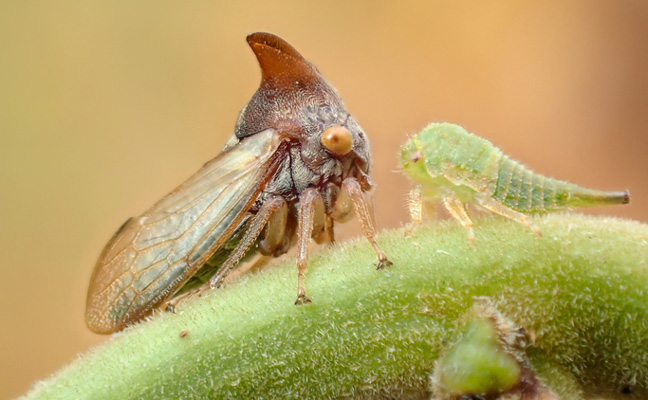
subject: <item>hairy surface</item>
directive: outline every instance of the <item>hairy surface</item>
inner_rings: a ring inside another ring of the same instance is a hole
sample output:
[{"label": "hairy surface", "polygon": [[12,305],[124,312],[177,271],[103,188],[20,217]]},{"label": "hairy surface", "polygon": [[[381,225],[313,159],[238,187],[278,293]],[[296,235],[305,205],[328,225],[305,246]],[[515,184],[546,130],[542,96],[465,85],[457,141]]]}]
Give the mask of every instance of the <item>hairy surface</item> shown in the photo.
[{"label": "hairy surface", "polygon": [[138,399],[263,398],[429,398],[430,376],[439,355],[460,336],[461,320],[478,296],[487,296],[494,307],[517,326],[524,328],[533,339],[525,351],[530,363],[550,389],[565,399],[589,399],[599,395],[611,399],[648,399],[648,225],[620,220],[558,214],[534,220],[545,234],[534,239],[523,227],[502,219],[480,219],[479,248],[467,248],[463,230],[454,223],[423,225],[406,237],[403,230],[392,231],[379,237],[396,262],[390,270],[375,271],[375,254],[363,239],[346,243],[314,256],[310,268],[312,305],[301,307],[292,306],[294,260],[249,276],[220,289],[178,305],[178,314],[160,314],[119,334],[36,387],[25,399],[102,398]]}]

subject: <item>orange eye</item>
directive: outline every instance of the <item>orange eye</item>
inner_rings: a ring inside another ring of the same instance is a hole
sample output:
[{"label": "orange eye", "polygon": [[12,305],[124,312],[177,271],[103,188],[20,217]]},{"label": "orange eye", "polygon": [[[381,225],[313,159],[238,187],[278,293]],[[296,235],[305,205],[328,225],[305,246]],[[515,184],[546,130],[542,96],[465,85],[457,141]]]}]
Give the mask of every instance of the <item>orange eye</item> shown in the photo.
[{"label": "orange eye", "polygon": [[332,126],[325,130],[321,138],[322,145],[330,152],[338,156],[343,156],[347,154],[351,151],[353,144],[352,135],[347,129],[341,126]]}]

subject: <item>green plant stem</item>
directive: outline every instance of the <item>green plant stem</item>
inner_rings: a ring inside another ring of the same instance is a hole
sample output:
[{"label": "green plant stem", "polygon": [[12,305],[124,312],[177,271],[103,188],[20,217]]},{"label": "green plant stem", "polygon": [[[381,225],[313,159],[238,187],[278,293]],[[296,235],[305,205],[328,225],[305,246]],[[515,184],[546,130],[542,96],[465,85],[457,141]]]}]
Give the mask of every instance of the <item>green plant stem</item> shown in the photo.
[{"label": "green plant stem", "polygon": [[296,270],[293,259],[270,267],[178,305],[176,314],[163,313],[117,334],[37,386],[24,399],[65,399],[332,398],[429,398],[430,376],[439,355],[457,338],[464,314],[470,309],[476,296],[487,296],[495,307],[536,339],[526,352],[534,368],[551,389],[568,399],[604,394],[611,398],[630,398],[620,392],[631,390],[637,398],[648,398],[648,226],[636,222],[562,214],[537,219],[543,235],[536,239],[527,228],[500,218],[487,218],[476,221],[476,246],[468,247],[464,230],[455,223],[432,223],[416,228],[409,237],[403,229],[386,232],[377,239],[394,264],[389,270],[375,271],[376,256],[363,238],[340,244],[312,256],[306,282],[311,305],[295,307]]}]

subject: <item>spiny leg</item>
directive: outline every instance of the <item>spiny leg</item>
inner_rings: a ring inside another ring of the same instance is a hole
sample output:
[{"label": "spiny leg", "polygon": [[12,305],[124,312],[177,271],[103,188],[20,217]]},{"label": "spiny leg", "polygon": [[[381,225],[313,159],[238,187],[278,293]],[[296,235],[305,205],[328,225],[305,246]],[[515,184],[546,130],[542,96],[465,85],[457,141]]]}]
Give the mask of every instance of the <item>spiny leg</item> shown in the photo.
[{"label": "spiny leg", "polygon": [[484,194],[481,194],[474,197],[477,203],[490,211],[508,218],[527,226],[533,231],[536,237],[542,236],[539,229],[531,219],[530,217],[522,213],[516,211],[498,202],[494,199]]},{"label": "spiny leg", "polygon": [[406,202],[408,210],[410,217],[410,223],[408,223],[405,232],[406,236],[410,236],[414,227],[418,225],[422,222],[423,214],[423,203],[422,190],[420,185],[418,185],[408,192]]},{"label": "spiny leg", "polygon": [[209,288],[219,287],[222,282],[233,267],[237,265],[240,260],[258,237],[266,224],[275,212],[285,206],[285,201],[282,197],[274,196],[267,200],[261,207],[257,213],[252,219],[249,226],[240,241],[227,259],[214,276],[209,281]]},{"label": "spiny leg", "polygon": [[342,182],[343,191],[347,193],[352,201],[355,212],[360,220],[364,235],[368,239],[375,251],[379,261],[377,269],[381,269],[390,266],[394,263],[388,260],[386,255],[380,248],[375,240],[374,215],[373,210],[365,198],[359,183],[355,178],[349,177]]},{"label": "spiny leg", "polygon": [[468,214],[465,205],[454,193],[450,192],[443,196],[443,203],[446,208],[455,219],[467,230],[468,238],[468,244],[472,246],[473,244],[474,246],[475,238],[473,226],[473,223]]},{"label": "spiny leg", "polygon": [[304,283],[304,275],[308,265],[308,258],[309,242],[312,235],[316,207],[321,207],[321,212],[323,212],[323,200],[318,190],[314,188],[308,188],[302,192],[299,199],[298,214],[297,249],[298,287],[298,296],[295,304],[299,305],[312,302],[306,295]]}]

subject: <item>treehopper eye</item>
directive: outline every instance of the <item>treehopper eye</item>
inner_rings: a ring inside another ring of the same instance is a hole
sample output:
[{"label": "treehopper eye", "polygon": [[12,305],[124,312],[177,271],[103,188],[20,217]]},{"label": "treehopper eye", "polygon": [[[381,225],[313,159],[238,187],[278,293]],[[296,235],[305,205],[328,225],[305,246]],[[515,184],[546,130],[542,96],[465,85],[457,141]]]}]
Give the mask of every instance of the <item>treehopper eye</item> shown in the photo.
[{"label": "treehopper eye", "polygon": [[241,112],[233,135],[223,151],[187,180],[141,215],[130,219],[119,229],[105,247],[98,260],[91,279],[87,299],[86,322],[90,329],[98,333],[115,332],[143,318],[178,294],[200,287],[216,287],[249,251],[257,251],[266,255],[279,256],[296,244],[298,249],[298,277],[297,304],[308,303],[304,283],[304,275],[307,268],[310,237],[333,239],[334,221],[344,222],[353,210],[360,220],[364,234],[375,250],[381,268],[392,264],[376,243],[372,209],[364,196],[372,187],[369,179],[371,159],[367,135],[348,112],[336,90],[326,82],[317,69],[283,39],[268,33],[253,33],[246,38],[260,65],[262,78],[259,88]]},{"label": "treehopper eye", "polygon": [[343,156],[347,154],[351,151],[353,143],[351,133],[343,127],[339,126],[333,126],[324,131],[321,141],[322,145],[333,154],[339,156]]},{"label": "treehopper eye", "polygon": [[505,155],[487,140],[470,133],[460,126],[448,123],[432,123],[402,146],[400,157],[402,170],[418,185],[410,194],[409,209],[414,223],[421,222],[423,202],[442,202],[451,215],[467,230],[469,245],[474,243],[473,223],[467,212],[466,203],[475,203],[490,211],[528,226],[539,236],[540,232],[529,215],[566,209],[630,203],[629,191],[612,192],[588,189],[566,182],[546,177],[533,172]]}]

